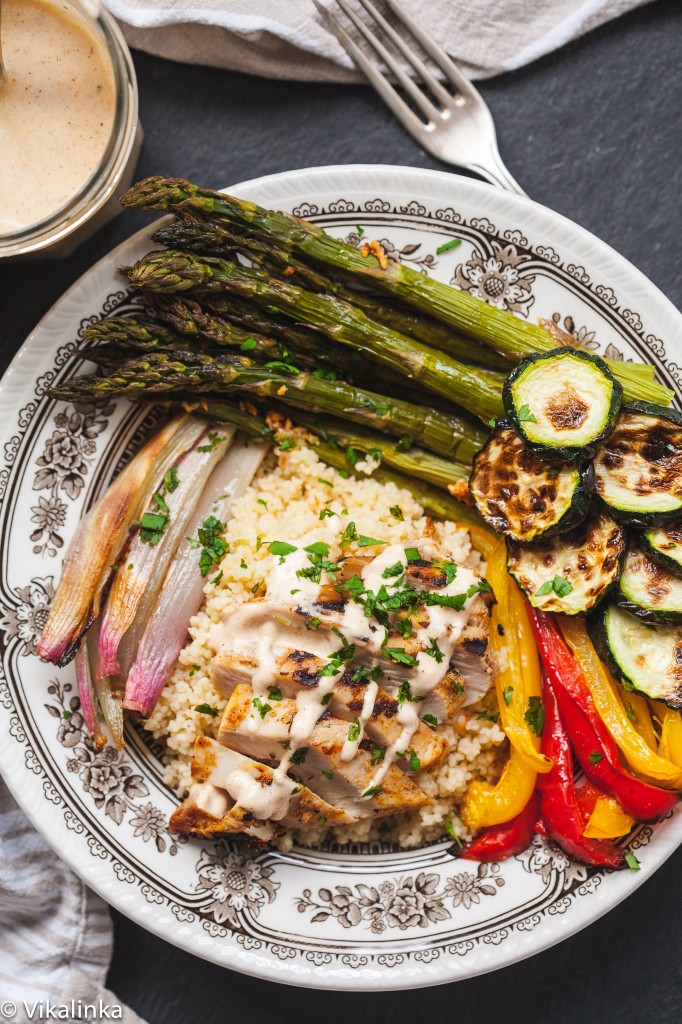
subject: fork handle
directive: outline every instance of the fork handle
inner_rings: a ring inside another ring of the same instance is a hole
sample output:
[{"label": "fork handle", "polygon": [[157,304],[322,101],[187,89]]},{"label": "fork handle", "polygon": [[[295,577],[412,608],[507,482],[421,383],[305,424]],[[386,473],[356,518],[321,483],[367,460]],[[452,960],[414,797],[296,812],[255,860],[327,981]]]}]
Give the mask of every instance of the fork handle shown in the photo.
[{"label": "fork handle", "polygon": [[518,195],[527,196],[527,194],[520,186],[508,171],[500,156],[496,145],[492,145],[484,160],[480,162],[467,163],[467,168],[474,171],[490,183]]}]

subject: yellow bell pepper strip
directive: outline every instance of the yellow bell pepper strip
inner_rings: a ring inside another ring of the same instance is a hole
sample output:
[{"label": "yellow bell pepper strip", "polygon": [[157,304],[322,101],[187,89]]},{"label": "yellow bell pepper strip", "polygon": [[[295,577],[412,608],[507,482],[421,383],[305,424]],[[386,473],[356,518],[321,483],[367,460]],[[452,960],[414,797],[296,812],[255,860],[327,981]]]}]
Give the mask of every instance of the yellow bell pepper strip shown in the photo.
[{"label": "yellow bell pepper strip", "polygon": [[522,812],[535,791],[536,774],[521,757],[514,747],[510,747],[509,757],[496,785],[478,780],[471,781],[459,816],[472,831],[507,822]]},{"label": "yellow bell pepper strip", "polygon": [[682,713],[666,707],[663,713],[661,729],[661,752],[663,756],[682,769]]},{"label": "yellow bell pepper strip", "polygon": [[635,729],[653,751],[658,751],[658,739],[653,723],[648,701],[642,695],[626,691],[621,687],[617,687],[617,693],[629,719]]},{"label": "yellow bell pepper strip", "polygon": [[636,821],[625,812],[617,800],[609,796],[601,795],[596,800],[595,806],[583,831],[583,837],[594,839],[610,839],[628,835]]},{"label": "yellow bell pepper strip", "polygon": [[542,729],[530,711],[534,708],[541,708],[542,683],[539,656],[522,595],[506,571],[506,549],[503,541],[499,541],[487,563],[486,578],[492,587],[496,600],[491,613],[490,644],[496,663],[495,680],[501,724],[513,748],[531,770],[541,773],[549,772],[552,764],[540,751]]},{"label": "yellow bell pepper strip", "polygon": [[599,657],[588,635],[585,623],[578,619],[561,616],[559,619],[561,630],[581,669],[598,713],[613,739],[622,752],[631,769],[660,786],[667,788],[682,789],[682,770],[670,760],[661,756],[647,744],[631,723],[620,699],[616,683]]},{"label": "yellow bell pepper strip", "polygon": [[480,553],[487,562],[499,545],[500,542],[498,537],[490,531],[483,527],[465,524],[462,524],[462,528],[466,529],[470,535],[474,549]]}]

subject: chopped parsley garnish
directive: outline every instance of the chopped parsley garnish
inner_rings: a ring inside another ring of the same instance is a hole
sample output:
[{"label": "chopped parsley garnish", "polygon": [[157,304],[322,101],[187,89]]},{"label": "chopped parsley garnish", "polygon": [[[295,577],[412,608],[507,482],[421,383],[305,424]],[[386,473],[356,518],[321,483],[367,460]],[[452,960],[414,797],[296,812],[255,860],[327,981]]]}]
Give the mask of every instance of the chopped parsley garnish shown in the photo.
[{"label": "chopped parsley garnish", "polygon": [[278,450],[281,452],[284,452],[292,449],[296,447],[295,440],[291,438],[284,438],[279,444]]},{"label": "chopped parsley garnish", "polygon": [[208,432],[207,436],[208,440],[206,444],[199,446],[196,450],[201,453],[206,452],[210,452],[216,449],[217,445],[226,441],[227,441],[227,437],[214,432]]},{"label": "chopped parsley garnish", "polygon": [[434,727],[438,725],[438,720],[435,715],[429,714],[425,714],[427,715],[422,716],[422,720],[428,724]]},{"label": "chopped parsley garnish", "polygon": [[320,676],[327,677],[336,675],[342,670],[344,662],[352,660],[355,653],[355,645],[349,643],[340,631],[336,627],[332,627],[334,632],[338,635],[342,642],[342,647],[332,654],[327,664],[320,670]]},{"label": "chopped parsley garnish", "polygon": [[409,681],[404,680],[400,685],[397,695],[397,700],[400,705],[406,702],[413,702],[418,703],[424,700],[424,696],[416,696],[412,694]]},{"label": "chopped parsley garnish", "polygon": [[406,617],[407,618],[398,619],[394,624],[394,626],[403,639],[408,639],[412,634],[412,623],[411,619]]},{"label": "chopped parsley garnish", "polygon": [[436,255],[440,255],[445,252],[450,250],[462,244],[462,240],[458,238],[453,238],[437,247],[436,251]]},{"label": "chopped parsley garnish", "polygon": [[413,445],[415,440],[414,436],[408,434],[401,438],[396,445],[396,451],[401,452],[405,452],[409,450]]},{"label": "chopped parsley garnish", "polygon": [[207,703],[202,703],[194,706],[194,711],[199,713],[206,714],[212,717],[216,717],[219,713],[218,708],[211,705]]},{"label": "chopped parsley garnish", "polygon": [[397,756],[408,760],[409,764],[410,770],[416,772],[420,770],[421,766],[420,758],[413,749],[410,749],[409,753],[402,751],[396,751]]},{"label": "chopped parsley garnish", "polygon": [[462,683],[457,679],[451,679],[450,683],[451,687],[455,693],[460,694],[464,692],[464,687]]},{"label": "chopped parsley garnish", "polygon": [[345,452],[345,458],[348,465],[352,468],[356,465],[359,457],[357,451],[351,447],[348,447]]},{"label": "chopped parsley garnish", "polygon": [[325,816],[321,815],[320,817],[319,815],[318,822],[319,826],[324,826],[326,823],[327,819]]},{"label": "chopped parsley garnish", "polygon": [[640,864],[633,852],[628,851],[625,856],[625,861],[628,867],[632,870],[636,871],[640,870]]},{"label": "chopped parsley garnish", "polygon": [[353,575],[347,582],[340,585],[343,590],[353,599],[357,599],[358,597],[366,592],[364,583],[362,579],[356,575]]},{"label": "chopped parsley garnish", "polygon": [[325,777],[329,779],[333,778],[334,774],[334,772],[330,769],[326,769],[328,770],[323,770],[322,773]]},{"label": "chopped parsley garnish", "polygon": [[304,551],[311,554],[318,555],[325,558],[329,555],[329,545],[323,542],[316,542],[304,548]]},{"label": "chopped parsley garnish", "polygon": [[375,742],[373,742],[371,748],[371,765],[375,766],[383,762],[386,752],[386,747],[381,746]]},{"label": "chopped parsley garnish", "polygon": [[446,831],[457,844],[461,848],[463,844],[461,839],[455,831],[452,820],[449,816],[445,823]]},{"label": "chopped parsley garnish", "polygon": [[402,648],[398,647],[385,647],[384,652],[392,661],[412,667],[417,666],[418,662],[417,658],[406,651]]},{"label": "chopped parsley garnish", "polygon": [[628,719],[634,724],[637,720],[636,714],[632,705],[630,701],[627,704],[626,711]]},{"label": "chopped parsley garnish", "polygon": [[248,569],[248,566],[243,557],[242,556],[240,563],[240,568],[244,569]]},{"label": "chopped parsley garnish", "polygon": [[571,583],[561,576],[557,575],[552,581],[547,581],[539,587],[534,596],[544,596],[553,592],[559,597],[564,597],[570,594],[574,589]]},{"label": "chopped parsley garnish", "polygon": [[260,697],[256,696],[252,701],[253,706],[256,708],[260,715],[261,719],[264,719],[266,715],[272,710],[271,706],[267,703],[263,703]]},{"label": "chopped parsley garnish", "polygon": [[64,709],[62,712],[62,718],[69,720],[72,716],[72,712],[69,709]]},{"label": "chopped parsley garnish", "polygon": [[539,737],[542,736],[545,720],[545,714],[541,699],[537,695],[529,697],[527,709],[524,715],[524,720],[534,734]]},{"label": "chopped parsley garnish", "polygon": [[456,577],[458,568],[456,564],[451,562],[446,562],[436,559],[434,559],[432,563],[433,567],[443,572],[445,576],[446,585],[450,585]]},{"label": "chopped parsley garnish", "polygon": [[382,578],[389,579],[401,576],[404,571],[405,566],[400,560],[391,566],[385,569],[382,574]]},{"label": "chopped parsley garnish", "polygon": [[513,700],[513,686],[509,685],[504,689],[503,693],[503,697],[506,705],[511,705]]},{"label": "chopped parsley garnish", "polygon": [[166,473],[164,477],[164,489],[165,493],[172,493],[177,487],[179,483],[178,472],[176,467],[171,467]]},{"label": "chopped parsley garnish", "polygon": [[426,650],[425,653],[434,659],[440,665],[444,659],[444,654],[437,642],[436,638],[429,637],[430,645]]},{"label": "chopped parsley garnish", "polygon": [[427,606],[439,606],[451,608],[459,611],[463,609],[467,599],[467,594],[465,593],[454,595],[447,595],[429,592],[426,598]]},{"label": "chopped parsley garnish", "polygon": [[355,522],[350,521],[343,530],[339,542],[342,547],[346,546],[356,539],[357,541],[357,532]]},{"label": "chopped parsley garnish", "polygon": [[361,237],[365,234],[364,228],[359,225],[356,225],[356,231],[359,236]]},{"label": "chopped parsley garnish", "polygon": [[193,664],[188,674],[192,678],[196,672],[200,671],[200,666],[197,664]]},{"label": "chopped parsley garnish", "polygon": [[255,338],[249,337],[242,343],[240,347],[240,351],[244,353],[255,350],[257,347],[257,342]]},{"label": "chopped parsley garnish", "polygon": [[267,501],[261,498],[259,498],[257,503],[262,505],[266,510],[268,510],[268,506]]},{"label": "chopped parsley garnish", "polygon": [[282,558],[298,550],[296,546],[282,541],[273,541],[268,546],[268,552],[274,555],[280,556]]},{"label": "chopped parsley garnish", "polygon": [[338,513],[329,508],[325,508],[320,511],[319,515],[319,519],[323,520],[326,518],[330,518],[334,516],[338,516]]},{"label": "chopped parsley garnish", "polygon": [[356,716],[353,723],[349,727],[347,737],[348,741],[353,743],[359,740],[361,731],[361,726],[359,717]]},{"label": "chopped parsley garnish", "polygon": [[214,565],[218,564],[229,549],[229,545],[221,536],[225,529],[225,524],[214,516],[209,516],[203,522],[198,531],[198,542],[196,546],[201,546],[202,550],[200,555],[199,564],[201,575],[205,577]]},{"label": "chopped parsley garnish", "polygon": [[268,688],[268,698],[273,701],[277,702],[283,699],[281,691],[279,688],[271,684]]},{"label": "chopped parsley garnish", "polygon": [[420,555],[418,549],[414,547],[410,547],[404,549],[405,556],[408,563],[416,562],[420,561]]},{"label": "chopped parsley garnish", "polygon": [[273,360],[265,363],[265,367],[267,368],[281,371],[285,373],[296,374],[300,373],[300,369],[295,365],[278,360]]},{"label": "chopped parsley garnish", "polygon": [[318,617],[312,617],[306,621],[306,628],[310,631],[317,631],[321,624],[321,619]]},{"label": "chopped parsley garnish", "polygon": [[210,582],[213,586],[218,586],[224,576],[222,568],[217,574]]},{"label": "chopped parsley garnish", "polygon": [[321,483],[329,487],[333,487],[333,483],[330,481],[324,478],[318,478],[317,482]]},{"label": "chopped parsley garnish", "polygon": [[375,796],[379,794],[384,791],[384,787],[379,785],[371,787],[361,794],[361,798],[370,798]]},{"label": "chopped parsley garnish", "polygon": [[357,538],[358,546],[362,548],[375,545],[385,544],[385,541],[377,539],[362,535]]},{"label": "chopped parsley garnish", "polygon": [[390,406],[386,403],[382,402],[378,402],[371,400],[367,400],[365,405],[373,411],[377,416],[382,417],[386,415],[390,412]]},{"label": "chopped parsley garnish", "polygon": [[589,756],[589,760],[590,764],[595,765],[603,760],[603,756],[599,751],[593,750]]},{"label": "chopped parsley garnish", "polygon": [[323,707],[329,704],[333,697],[333,690],[323,695],[320,703]]},{"label": "chopped parsley garnish", "polygon": [[[159,542],[170,520],[169,515],[161,513],[149,512],[144,513],[139,522],[140,530],[140,540],[154,547]],[[152,500],[157,499],[155,495]]]},{"label": "chopped parsley garnish", "polygon": [[397,505],[390,507],[389,512],[396,520],[400,521],[404,521],[404,515],[402,510],[400,506]]},{"label": "chopped parsley garnish", "polygon": [[520,422],[527,422],[536,423],[537,421],[535,416],[531,413],[528,405],[524,404],[517,412],[517,417]]},{"label": "chopped parsley garnish", "polygon": [[304,764],[308,751],[308,747],[301,747],[296,749],[293,753],[291,757],[291,762],[294,764]]},{"label": "chopped parsley garnish", "polygon": [[493,711],[485,709],[477,713],[476,718],[482,720],[490,721],[495,723],[499,721],[500,715],[500,711]]}]

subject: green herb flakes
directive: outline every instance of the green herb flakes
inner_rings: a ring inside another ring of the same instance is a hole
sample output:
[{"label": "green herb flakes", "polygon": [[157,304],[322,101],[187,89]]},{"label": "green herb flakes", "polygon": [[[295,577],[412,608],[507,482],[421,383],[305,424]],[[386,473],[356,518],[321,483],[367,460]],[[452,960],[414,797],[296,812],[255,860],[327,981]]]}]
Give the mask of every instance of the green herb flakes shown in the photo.
[{"label": "green herb flakes", "polygon": [[436,251],[436,255],[440,255],[462,244],[462,240],[458,238],[453,238],[437,247]]},{"label": "green herb flakes", "polygon": [[218,708],[207,703],[202,703],[194,706],[194,711],[199,713],[208,715],[214,718],[217,717],[219,713]]},{"label": "green herb flakes", "polygon": [[543,734],[545,719],[545,713],[540,696],[531,696],[528,700],[528,704],[527,709],[524,715],[524,720],[534,734],[540,738]]}]

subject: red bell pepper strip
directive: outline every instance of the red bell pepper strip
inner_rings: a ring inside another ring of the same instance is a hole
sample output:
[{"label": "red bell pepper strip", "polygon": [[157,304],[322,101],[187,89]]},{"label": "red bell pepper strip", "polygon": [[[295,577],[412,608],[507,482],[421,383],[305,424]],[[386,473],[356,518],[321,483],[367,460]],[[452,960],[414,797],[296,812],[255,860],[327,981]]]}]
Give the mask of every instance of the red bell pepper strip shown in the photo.
[{"label": "red bell pepper strip", "polygon": [[561,720],[557,701],[553,690],[546,680],[543,686],[543,702],[545,713],[545,723],[543,732],[542,751],[554,762],[551,771],[538,777],[538,785],[541,795],[541,812],[543,825],[547,836],[558,843],[565,852],[579,861],[592,865],[619,868],[625,865],[623,853],[610,841],[588,839],[583,834],[584,824],[573,778],[573,762],[569,739]]},{"label": "red bell pepper strip", "polygon": [[639,822],[653,822],[666,816],[679,800],[679,793],[662,789],[633,777],[622,764],[617,745],[597,712],[581,669],[564,639],[555,621],[546,614],[529,608],[529,614],[545,671],[556,697],[563,722],[585,775],[603,792],[615,798],[629,815]]},{"label": "red bell pepper strip", "polygon": [[522,811],[508,822],[483,829],[474,841],[458,854],[461,858],[476,861],[491,862],[502,861],[525,850],[530,844],[540,813],[540,797],[536,789]]}]

